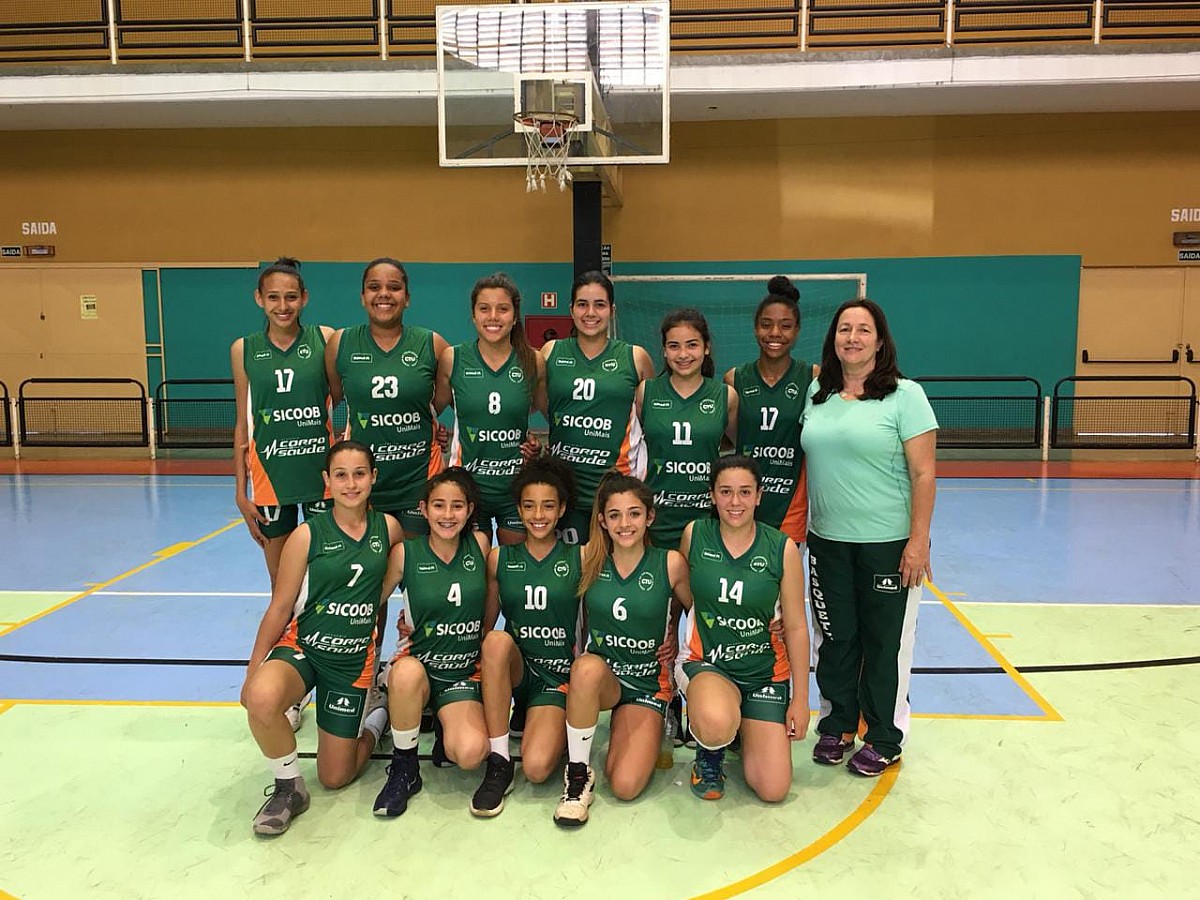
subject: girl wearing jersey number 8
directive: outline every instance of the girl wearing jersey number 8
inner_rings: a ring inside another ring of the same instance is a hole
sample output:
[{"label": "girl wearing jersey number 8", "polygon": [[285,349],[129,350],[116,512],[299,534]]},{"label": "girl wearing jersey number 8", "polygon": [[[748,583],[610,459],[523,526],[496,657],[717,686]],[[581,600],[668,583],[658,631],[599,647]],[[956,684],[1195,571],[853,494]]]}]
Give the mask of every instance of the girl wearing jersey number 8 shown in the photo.
[{"label": "girl wearing jersey number 8", "polygon": [[[802,558],[797,545],[775,528],[755,521],[754,514],[762,496],[761,476],[754,459],[729,455],[713,464],[711,496],[718,518],[693,521],[685,529],[680,550],[687,558],[695,601],[685,627],[686,638],[675,673],[688,702],[689,724],[698,744],[691,780],[693,793],[704,799],[717,800],[724,794],[723,758],[726,748],[740,732],[745,777],[749,786],[765,802],[783,801],[792,783],[791,743],[806,736],[810,715],[808,698],[809,636],[804,604]],[[783,640],[770,626],[782,617]]]},{"label": "girl wearing jersey number 8", "polygon": [[572,664],[567,702],[567,764],[564,775],[564,790],[553,819],[561,828],[585,825],[593,799],[594,777],[590,764],[592,744],[600,711],[612,709],[605,771],[615,797],[628,801],[640,795],[653,772],[663,732],[664,717],[672,692],[670,671],[680,610],[692,607],[686,561],[678,551],[651,547],[648,530],[654,518],[653,496],[638,478],[610,473],[598,486],[589,542],[583,550],[580,589],[586,616],[586,649]]},{"label": "girl wearing jersey number 8", "polygon": [[500,272],[477,280],[471,294],[471,313],[478,338],[449,348],[439,356],[434,401],[435,413],[454,405],[454,421],[450,446],[450,465],[462,465],[472,473],[480,489],[480,506],[476,512],[476,526],[491,540],[495,519],[497,541],[502,544],[520,543],[524,529],[509,488],[523,460],[523,445],[527,441],[530,406],[544,373],[544,362],[527,340],[521,318],[519,289],[507,274]]},{"label": "girl wearing jersey number 8", "polygon": [[318,734],[317,769],[321,785],[333,789],[347,785],[362,771],[387,722],[386,709],[372,702],[379,611],[395,584],[385,581],[389,547],[402,536],[396,520],[370,509],[369,498],[376,473],[370,451],[363,445],[347,441],[335,445],[328,453],[324,479],[332,494],[332,512],[301,524],[285,542],[270,604],[258,629],[241,695],[255,741],[267,758],[275,778],[274,791],[254,819],[254,832],[280,835],[310,803],[298,766],[295,737],[284,713],[309,691],[316,690]]},{"label": "girl wearing jersey number 8", "polygon": [[436,768],[455,764],[466,770],[476,769],[488,754],[489,745],[480,692],[480,654],[482,635],[493,627],[499,613],[487,592],[486,555],[491,543],[471,526],[477,503],[477,487],[468,472],[454,466],[429,479],[419,506],[429,525],[429,535],[410,538],[392,548],[388,569],[389,584],[399,582],[405,590],[406,601],[401,620],[399,647],[391,663],[387,681],[394,750],[386,782],[374,804],[375,816],[399,817],[422,786],[417,754],[421,714],[427,703],[433,706],[435,739],[431,760]]},{"label": "girl wearing jersey number 8", "polygon": [[577,482],[577,494],[571,510],[559,525],[560,535],[566,543],[577,544],[586,539],[590,528],[589,518],[598,484],[610,467],[626,474],[643,475],[640,425],[634,414],[633,396],[640,381],[654,376],[653,364],[646,349],[609,336],[615,302],[613,282],[599,270],[580,273],[573,282],[570,308],[575,336],[547,342],[540,351],[545,363],[545,377],[534,406],[546,415],[549,425],[549,451],[570,466]]}]

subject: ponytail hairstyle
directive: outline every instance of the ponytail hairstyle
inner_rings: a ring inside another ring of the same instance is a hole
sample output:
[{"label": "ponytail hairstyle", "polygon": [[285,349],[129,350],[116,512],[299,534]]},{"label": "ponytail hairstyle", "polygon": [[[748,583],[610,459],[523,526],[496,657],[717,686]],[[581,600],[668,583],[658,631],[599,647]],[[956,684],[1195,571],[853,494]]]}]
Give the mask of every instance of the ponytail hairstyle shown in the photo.
[{"label": "ponytail hairstyle", "polygon": [[564,506],[564,513],[575,505],[575,480],[571,469],[557,457],[544,454],[530,458],[516,474],[511,485],[511,496],[519,507],[523,490],[530,485],[545,484],[555,489],[560,501]]},{"label": "ponytail hairstyle", "polygon": [[[712,342],[709,327],[706,319],[700,311],[694,308],[679,308],[668,313],[662,321],[661,326],[662,341],[665,349],[668,333],[672,328],[682,325],[692,327],[700,336],[704,344],[705,355],[701,365],[701,376],[707,378],[712,378],[715,374],[715,363],[712,357]],[[664,364],[661,374],[665,375],[669,374],[669,368],[664,359]]]},{"label": "ponytail hairstyle", "polygon": [[479,294],[486,289],[497,289],[505,291],[512,302],[514,314],[514,322],[510,335],[510,340],[531,395],[536,387],[537,372],[535,356],[536,352],[528,341],[521,314],[521,297],[518,287],[508,274],[501,271],[479,279],[475,284],[471,293],[471,311],[473,316]]},{"label": "ponytail hairstyle", "polygon": [[[421,497],[421,501],[426,504],[435,489],[444,484],[452,484],[458,487],[463,494],[468,504],[469,510],[467,519],[463,530],[468,531],[473,527],[474,515],[479,506],[479,489],[474,479],[466,469],[460,466],[453,466],[445,469],[428,479],[424,487]],[[463,532],[459,532],[460,540]]]},{"label": "ponytail hairstyle", "polygon": [[[578,596],[583,597],[586,592],[597,580],[605,563],[612,555],[612,540],[607,530],[600,523],[608,502],[614,494],[630,492],[646,507],[648,520],[654,509],[654,497],[652,492],[640,479],[623,473],[614,468],[608,471],[601,480],[597,489],[591,520],[589,538],[581,553],[581,575]],[[644,546],[651,546],[648,527],[644,537]]]},{"label": "ponytail hairstyle", "polygon": [[409,286],[408,274],[404,266],[399,260],[389,257],[380,257],[370,261],[364,269],[362,277],[362,288],[365,289],[369,274],[372,269],[379,265],[389,265],[397,269],[400,273],[404,288],[408,294]]},{"label": "ponytail hairstyle", "polygon": [[831,394],[840,392],[845,386],[841,362],[836,355],[836,336],[841,315],[847,310],[855,307],[865,309],[873,318],[879,346],[874,368],[865,380],[863,393],[859,399],[866,400],[880,400],[894,392],[897,387],[897,380],[903,377],[898,367],[896,347],[882,309],[873,301],[863,298],[846,301],[837,310],[830,323],[822,348],[821,369],[818,379],[818,389],[812,398],[815,406],[826,401]]},{"label": "ponytail hairstyle", "polygon": [[744,469],[753,476],[757,489],[762,490],[762,479],[759,465],[754,459],[745,455],[733,454],[720,457],[712,464],[710,472],[709,487],[710,491],[715,490],[717,479],[722,472],[731,469]]},{"label": "ponytail hairstyle", "polygon": [[771,278],[767,284],[767,294],[759,303],[754,314],[754,322],[757,326],[758,320],[767,306],[778,304],[785,306],[795,316],[797,332],[799,332],[801,323],[801,313],[799,304],[800,294],[790,278],[784,275],[778,275]]},{"label": "ponytail hairstyle", "polygon": [[257,290],[261,294],[266,279],[270,276],[276,274],[282,274],[296,279],[301,295],[307,292],[303,279],[300,273],[301,263],[295,258],[281,256],[273,263],[263,268],[258,277]]}]

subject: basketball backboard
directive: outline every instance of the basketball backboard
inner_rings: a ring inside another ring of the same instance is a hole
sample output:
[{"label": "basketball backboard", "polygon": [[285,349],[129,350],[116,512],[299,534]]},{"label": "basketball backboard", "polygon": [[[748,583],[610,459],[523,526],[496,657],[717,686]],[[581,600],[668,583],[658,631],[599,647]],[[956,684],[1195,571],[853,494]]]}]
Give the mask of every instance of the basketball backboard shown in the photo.
[{"label": "basketball backboard", "polygon": [[525,166],[529,159],[525,132],[535,127],[520,121],[526,113],[566,115],[578,121],[570,134],[569,166],[579,166],[669,162],[669,3],[569,2],[437,7],[439,148],[441,165],[454,167]]}]

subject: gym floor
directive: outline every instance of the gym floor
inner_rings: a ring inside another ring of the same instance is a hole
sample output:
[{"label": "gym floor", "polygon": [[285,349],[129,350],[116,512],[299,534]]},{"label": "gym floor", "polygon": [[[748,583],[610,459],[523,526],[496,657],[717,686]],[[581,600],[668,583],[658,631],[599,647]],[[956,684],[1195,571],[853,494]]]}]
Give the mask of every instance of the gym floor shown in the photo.
[{"label": "gym floor", "polygon": [[382,753],[350,788],[334,793],[318,787],[311,755],[316,737],[311,711],[299,735],[313,807],[278,839],[257,839],[249,827],[270,779],[236,702],[247,654],[269,594],[261,555],[235,517],[229,478],[183,474],[49,475],[27,464],[0,478],[0,590],[0,897],[71,897],[348,896],[383,892],[396,897],[471,896],[542,898],[800,897],[827,891],[889,898],[1195,896],[1200,860],[1194,808],[1200,805],[1200,760],[1186,736],[1200,719],[1200,602],[1200,481],[1190,478],[942,478],[934,522],[934,576],[922,605],[912,691],[914,722],[903,764],[873,782],[809,762],[813,734],[796,746],[794,791],[781,805],[762,804],[749,793],[732,756],[727,796],[716,804],[696,800],[687,788],[688,749],[632,804],[615,801],[601,780],[590,823],[579,832],[561,832],[550,820],[562,783],[518,784],[499,819],[475,820],[466,808],[480,775],[424,766],[425,788],[399,820],[377,820],[369,807],[384,778]]}]

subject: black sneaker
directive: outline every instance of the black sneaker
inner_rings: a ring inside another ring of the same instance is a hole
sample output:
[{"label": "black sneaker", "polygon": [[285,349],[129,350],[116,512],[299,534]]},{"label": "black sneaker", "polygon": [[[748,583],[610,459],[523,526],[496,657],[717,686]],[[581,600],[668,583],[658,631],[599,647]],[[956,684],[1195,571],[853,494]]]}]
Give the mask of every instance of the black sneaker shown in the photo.
[{"label": "black sneaker", "polygon": [[514,739],[518,739],[522,737],[525,727],[527,708],[526,704],[520,700],[514,700],[513,708],[511,714],[509,728],[510,737]]},{"label": "black sneaker", "polygon": [[273,786],[266,789],[267,800],[260,809],[253,821],[253,829],[255,833],[266,835],[280,835],[289,828],[291,820],[308,809],[310,802],[310,797],[306,789],[302,777],[293,779],[276,779]]},{"label": "black sneaker", "polygon": [[449,759],[445,752],[443,736],[443,727],[439,717],[435,715],[433,719],[433,727],[434,741],[431,753],[431,761],[433,766],[438,768],[449,767],[455,765]]},{"label": "black sneaker", "polygon": [[374,802],[373,814],[380,817],[397,817],[406,810],[409,799],[421,790],[422,784],[418,760],[415,752],[395,752],[386,770],[388,779]]},{"label": "black sneaker", "polygon": [[434,728],[434,724],[436,717],[432,709],[427,707],[422,712],[419,729],[419,733],[426,734],[433,732]]},{"label": "black sneaker", "polygon": [[504,797],[513,790],[514,762],[494,752],[487,757],[485,773],[481,784],[472,797],[470,804],[470,812],[477,817],[489,818],[499,815],[504,807]]}]

